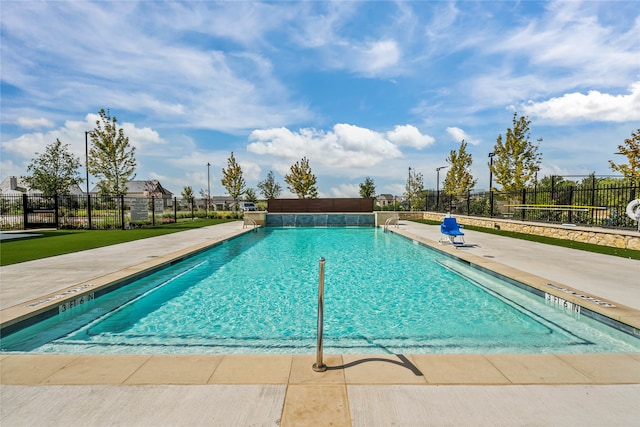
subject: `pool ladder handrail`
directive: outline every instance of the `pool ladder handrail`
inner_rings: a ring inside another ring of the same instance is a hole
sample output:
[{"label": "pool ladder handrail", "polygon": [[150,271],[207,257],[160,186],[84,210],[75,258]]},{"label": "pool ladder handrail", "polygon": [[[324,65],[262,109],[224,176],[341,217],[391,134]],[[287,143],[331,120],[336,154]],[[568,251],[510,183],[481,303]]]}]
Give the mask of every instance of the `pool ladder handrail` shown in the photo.
[{"label": "pool ladder handrail", "polygon": [[316,357],[316,361],[312,366],[313,371],[318,372],[324,372],[327,370],[327,366],[323,361],[323,339],[324,309],[324,271],[325,259],[320,257],[319,264],[319,274],[318,297],[317,333]]},{"label": "pool ladder handrail", "polygon": [[396,228],[399,228],[399,219],[400,219],[399,215],[395,215],[390,217],[385,221],[384,228],[384,232],[386,232],[391,224],[391,223],[395,221],[395,224]]},{"label": "pool ladder handrail", "polygon": [[[257,223],[253,218],[245,216],[243,216],[244,221],[243,224],[243,228],[246,228],[247,226],[248,225],[253,225],[254,231],[257,231],[257,227],[258,227]],[[252,224],[247,224],[247,220],[249,220]]]}]

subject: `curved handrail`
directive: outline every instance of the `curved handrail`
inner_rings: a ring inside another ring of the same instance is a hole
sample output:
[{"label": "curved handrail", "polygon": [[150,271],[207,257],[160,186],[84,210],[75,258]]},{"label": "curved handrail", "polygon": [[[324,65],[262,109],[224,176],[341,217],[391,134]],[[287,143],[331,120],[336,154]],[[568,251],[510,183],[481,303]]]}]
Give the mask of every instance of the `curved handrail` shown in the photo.
[{"label": "curved handrail", "polygon": [[395,215],[390,217],[385,221],[384,228],[384,232],[386,232],[393,221],[395,221],[396,228],[400,227],[399,226],[399,219],[400,219],[399,215]]},{"label": "curved handrail", "polygon": [[247,220],[249,220],[252,224],[255,231],[257,231],[257,223],[253,218],[245,216],[243,216],[244,221],[243,224],[243,228],[246,228],[247,224]]}]

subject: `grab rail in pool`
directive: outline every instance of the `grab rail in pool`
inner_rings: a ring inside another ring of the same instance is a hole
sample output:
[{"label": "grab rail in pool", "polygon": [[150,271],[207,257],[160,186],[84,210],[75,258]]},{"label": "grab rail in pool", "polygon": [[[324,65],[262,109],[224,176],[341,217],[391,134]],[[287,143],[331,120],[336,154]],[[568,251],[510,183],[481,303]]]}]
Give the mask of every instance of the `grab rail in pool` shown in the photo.
[{"label": "grab rail in pool", "polygon": [[386,232],[393,221],[395,221],[396,228],[398,228],[399,215],[395,215],[390,217],[385,221],[384,227],[384,231]]},{"label": "grab rail in pool", "polygon": [[246,228],[247,224],[247,220],[249,220],[252,224],[255,231],[257,231],[257,223],[254,219],[250,217],[244,216],[243,219],[244,219],[243,228]]},{"label": "grab rail in pool", "polygon": [[319,275],[318,298],[318,308],[317,333],[316,362],[312,365],[312,369],[317,372],[323,372],[327,370],[327,366],[323,362],[323,322],[324,300],[324,269],[325,259],[320,257],[319,264]]}]

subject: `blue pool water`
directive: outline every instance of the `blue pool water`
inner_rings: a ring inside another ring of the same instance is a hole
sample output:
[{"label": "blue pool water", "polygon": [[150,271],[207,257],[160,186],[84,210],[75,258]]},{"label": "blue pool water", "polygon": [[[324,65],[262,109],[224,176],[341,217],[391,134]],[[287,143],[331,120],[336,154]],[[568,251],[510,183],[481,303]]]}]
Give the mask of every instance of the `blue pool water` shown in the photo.
[{"label": "blue pool water", "polygon": [[325,302],[324,353],[600,353],[640,351],[640,340],[592,320],[549,304],[542,298],[402,237],[375,228],[268,228],[234,239],[87,303],[2,339],[2,351],[28,351],[42,353],[314,353],[316,337],[319,258],[325,257]]}]

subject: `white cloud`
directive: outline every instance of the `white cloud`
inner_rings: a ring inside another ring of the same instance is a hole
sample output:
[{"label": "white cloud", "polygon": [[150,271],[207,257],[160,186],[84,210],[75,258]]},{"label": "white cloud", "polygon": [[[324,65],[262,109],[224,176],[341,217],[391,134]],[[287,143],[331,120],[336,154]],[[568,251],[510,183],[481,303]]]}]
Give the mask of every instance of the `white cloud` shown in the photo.
[{"label": "white cloud", "polygon": [[[58,139],[64,144],[69,144],[70,152],[84,161],[85,155],[85,131],[93,129],[99,117],[97,114],[87,114],[85,121],[66,121],[63,127],[51,130],[45,133],[40,132],[28,133],[1,143],[2,152],[11,153],[26,159],[33,159],[36,153],[44,153],[45,147]],[[137,128],[133,123],[117,123],[124,129],[125,135],[129,137],[130,143],[138,149],[164,143],[157,132],[149,128]],[[154,149],[149,149],[148,153],[154,154]],[[163,152],[158,149],[158,153]]]},{"label": "white cloud", "polygon": [[571,93],[541,102],[535,102],[531,101],[521,106],[522,111],[528,115],[559,122],[575,120],[621,122],[632,121],[640,121],[640,82],[636,82],[630,86],[630,93],[626,95],[613,95],[593,90],[586,94],[578,93]]},{"label": "white cloud", "polygon": [[434,142],[431,136],[421,134],[418,129],[410,125],[396,126],[394,130],[384,133],[377,132],[369,129],[347,124],[336,124],[331,131],[327,132],[311,128],[307,128],[294,132],[286,128],[279,128],[256,130],[252,132],[249,138],[251,142],[246,149],[253,154],[268,155],[287,160],[297,160],[305,156],[314,161],[329,168],[364,168],[376,165],[386,160],[402,157],[401,146],[407,146],[421,149]]},{"label": "white cloud", "polygon": [[481,142],[470,137],[465,131],[457,127],[448,127],[446,130],[449,135],[457,142],[461,142],[463,140],[468,143],[472,145],[477,145]]},{"label": "white cloud", "polygon": [[337,186],[332,188],[331,188],[329,192],[331,197],[340,198],[346,198],[359,197],[359,193],[360,189],[358,184],[341,184]]},{"label": "white cloud", "polygon": [[21,176],[25,174],[26,169],[26,165],[17,165],[11,160],[2,160],[0,163],[0,169],[2,172],[2,178],[9,176]]},{"label": "white cloud", "polygon": [[51,127],[55,124],[51,120],[44,118],[20,117],[17,119],[17,123],[20,127],[30,129],[37,129],[45,127]]},{"label": "white cloud", "polygon": [[393,67],[399,62],[401,56],[399,47],[394,40],[381,40],[379,41],[366,43],[365,45],[356,48],[356,53],[360,55],[355,60],[356,68],[367,75],[374,75],[384,71]]},{"label": "white cloud", "polygon": [[625,19],[616,16],[605,2],[577,2],[557,1],[544,3],[544,13],[512,18],[517,25],[489,31],[477,29],[469,33],[473,36],[472,45],[476,50],[468,61],[478,66],[468,80],[462,80],[460,88],[470,93],[473,104],[480,103],[485,107],[519,103],[524,100],[555,96],[564,93],[592,88],[619,88],[621,83],[636,80],[638,75],[638,52],[637,35],[640,30],[640,20],[634,14]]},{"label": "white cloud", "polygon": [[[13,36],[10,43],[3,44],[3,80],[25,92],[25,98],[35,99],[42,109],[87,111],[87,105],[106,105],[114,110],[135,112],[173,126],[220,130],[233,133],[260,127],[278,126],[298,120],[307,120],[311,115],[304,105],[291,102],[288,88],[274,76],[271,59],[250,51],[222,51],[210,46],[185,43],[181,31],[198,32],[211,37],[227,37],[244,42],[261,39],[262,32],[279,26],[283,17],[267,4],[245,4],[232,7],[214,4],[179,5],[150,3],[144,5],[144,25],[140,24],[139,6],[129,2],[126,6],[109,3],[45,3],[35,7],[14,6],[6,10],[2,23]],[[108,39],[109,46],[97,53],[96,48]],[[55,43],[46,42],[52,33],[56,34]],[[250,27],[226,24],[241,21]],[[82,16],[83,25],[78,25],[78,16]],[[184,16],[186,24],[179,21]]]},{"label": "white cloud", "polygon": [[421,149],[425,148],[433,144],[436,140],[431,136],[421,134],[417,128],[411,125],[398,125],[391,131],[387,132],[387,138],[392,142],[400,146],[406,146]]}]

